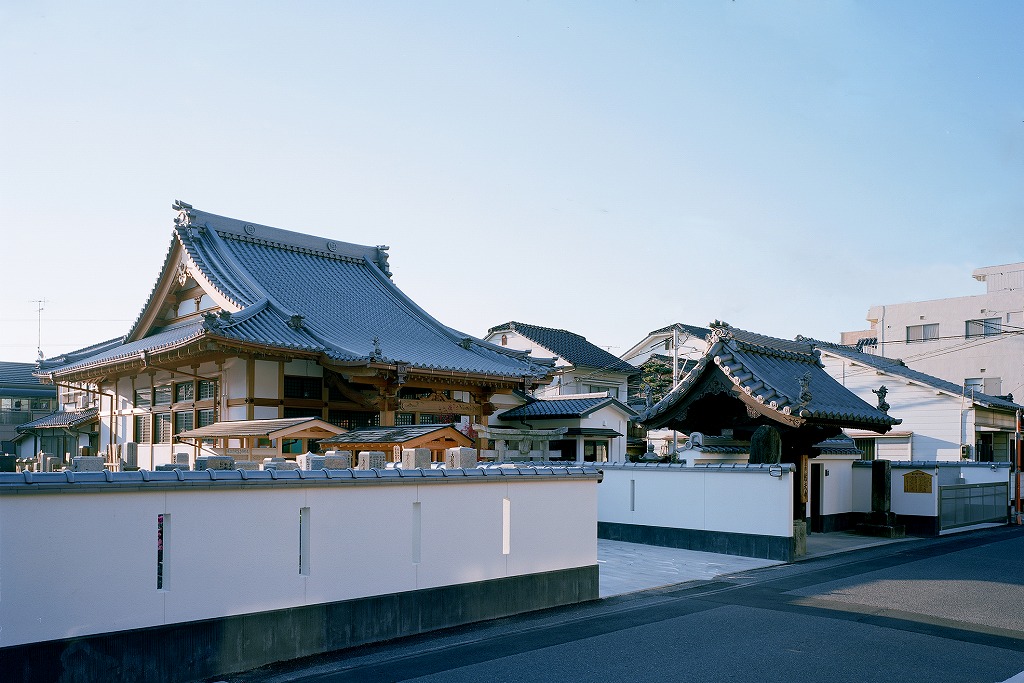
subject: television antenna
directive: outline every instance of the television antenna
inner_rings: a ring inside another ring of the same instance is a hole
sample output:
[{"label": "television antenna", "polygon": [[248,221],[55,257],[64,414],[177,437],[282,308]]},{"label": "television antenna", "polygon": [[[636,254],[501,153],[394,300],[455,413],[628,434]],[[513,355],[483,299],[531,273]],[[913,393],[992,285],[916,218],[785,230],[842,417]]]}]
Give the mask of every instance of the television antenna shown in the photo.
[{"label": "television antenna", "polygon": [[35,303],[37,307],[37,360],[42,360],[44,357],[41,348],[41,315],[47,302],[46,298],[38,300],[33,300],[32,303]]}]

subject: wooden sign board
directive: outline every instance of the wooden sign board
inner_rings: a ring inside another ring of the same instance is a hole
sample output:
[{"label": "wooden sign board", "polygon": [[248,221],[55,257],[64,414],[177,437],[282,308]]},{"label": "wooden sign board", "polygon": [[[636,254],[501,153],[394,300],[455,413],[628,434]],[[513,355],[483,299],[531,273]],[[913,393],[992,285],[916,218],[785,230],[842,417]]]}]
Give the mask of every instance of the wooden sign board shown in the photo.
[{"label": "wooden sign board", "polygon": [[903,475],[903,485],[904,493],[918,493],[931,494],[933,491],[933,477],[929,473],[919,470],[915,470]]}]

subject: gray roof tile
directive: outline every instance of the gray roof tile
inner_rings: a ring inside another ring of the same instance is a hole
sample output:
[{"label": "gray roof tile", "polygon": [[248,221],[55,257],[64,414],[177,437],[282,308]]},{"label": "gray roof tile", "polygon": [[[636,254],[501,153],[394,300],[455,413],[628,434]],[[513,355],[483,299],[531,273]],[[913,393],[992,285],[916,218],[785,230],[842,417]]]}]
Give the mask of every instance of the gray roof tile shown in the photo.
[{"label": "gray roof tile", "polygon": [[585,417],[606,406],[612,405],[616,406],[625,413],[631,416],[635,415],[635,411],[612,397],[564,398],[548,400],[538,399],[501,413],[498,417],[503,420],[515,420],[531,418],[536,419],[574,418]]},{"label": "gray roof tile", "polygon": [[506,330],[516,332],[549,350],[573,365],[627,374],[637,374],[637,368],[590,342],[583,336],[566,330],[550,328],[511,321],[488,329],[488,335]]},{"label": "gray roof tile", "polygon": [[[637,421],[652,427],[662,426],[672,419],[673,409],[685,397],[704,373],[716,369],[724,374],[735,386],[766,408],[787,415],[832,422],[845,426],[876,426],[887,430],[900,422],[867,403],[837,382],[822,368],[817,351],[809,342],[801,340],[789,341],[733,328],[724,323],[715,323],[709,349],[675,388],[658,403],[640,415]],[[809,377],[809,400],[802,400],[800,381],[803,376]]]},{"label": "gray roof tile", "polygon": [[16,428],[19,433],[35,429],[62,428],[73,428],[98,419],[98,408],[90,408],[85,410],[75,411],[59,411],[25,424],[20,425]]}]

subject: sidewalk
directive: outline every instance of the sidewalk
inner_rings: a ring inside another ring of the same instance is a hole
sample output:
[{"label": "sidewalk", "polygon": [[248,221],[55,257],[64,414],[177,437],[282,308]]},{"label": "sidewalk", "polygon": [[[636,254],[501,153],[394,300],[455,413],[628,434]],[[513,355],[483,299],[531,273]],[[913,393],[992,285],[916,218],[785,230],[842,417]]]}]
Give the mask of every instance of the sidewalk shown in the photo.
[{"label": "sidewalk", "polygon": [[[598,539],[598,560],[600,571],[600,597],[607,597],[696,580],[709,580],[718,576],[751,570],[784,563],[778,561],[689,550]],[[827,534],[809,534],[807,541],[807,554],[797,561],[886,544],[902,542],[913,538],[891,539],[860,536],[850,532],[835,532]]]}]

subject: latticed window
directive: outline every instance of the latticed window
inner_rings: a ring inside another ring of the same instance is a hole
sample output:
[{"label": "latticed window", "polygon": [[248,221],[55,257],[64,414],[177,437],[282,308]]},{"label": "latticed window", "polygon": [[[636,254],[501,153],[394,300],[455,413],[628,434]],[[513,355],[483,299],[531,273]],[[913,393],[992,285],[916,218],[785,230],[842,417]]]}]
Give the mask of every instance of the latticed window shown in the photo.
[{"label": "latticed window", "polygon": [[328,421],[337,426],[347,429],[352,429],[362,427],[374,427],[380,425],[380,416],[378,412],[362,411],[354,411],[332,410],[329,413]]},{"label": "latticed window", "polygon": [[172,387],[169,385],[163,385],[161,386],[154,387],[153,393],[154,399],[154,405],[170,405],[172,401]]},{"label": "latticed window", "polygon": [[151,427],[150,415],[136,415],[134,419],[134,439],[136,443],[151,443],[150,425]]},{"label": "latticed window", "polygon": [[135,391],[134,406],[140,408],[145,408],[152,405],[152,396],[150,387],[143,389],[138,389]]},{"label": "latticed window", "polygon": [[397,413],[395,417],[395,422],[396,426],[410,426],[415,424],[415,413]]},{"label": "latticed window", "polygon": [[183,383],[176,383],[174,389],[174,398],[175,402],[186,402],[193,401],[195,396],[195,385],[191,382],[187,382]]},{"label": "latticed window", "polygon": [[153,433],[153,443],[171,443],[171,413],[166,413],[158,413],[154,414]]},{"label": "latticed window", "polygon": [[322,399],[322,393],[323,381],[321,377],[284,376],[284,397],[298,399]]},{"label": "latticed window", "polygon": [[173,417],[174,425],[174,433],[177,434],[193,429],[194,420],[192,411],[181,411],[179,412],[175,412]]},{"label": "latticed window", "polygon": [[204,427],[213,424],[215,420],[215,411],[212,409],[203,409],[196,411],[197,427]]},{"label": "latticed window", "polygon": [[863,460],[874,460],[876,456],[875,451],[876,443],[875,439],[867,438],[865,439],[855,439],[854,442],[856,447],[861,450],[863,455],[861,456]]},{"label": "latticed window", "polygon": [[200,380],[198,384],[198,400],[211,400],[216,397],[217,383],[215,380]]}]

